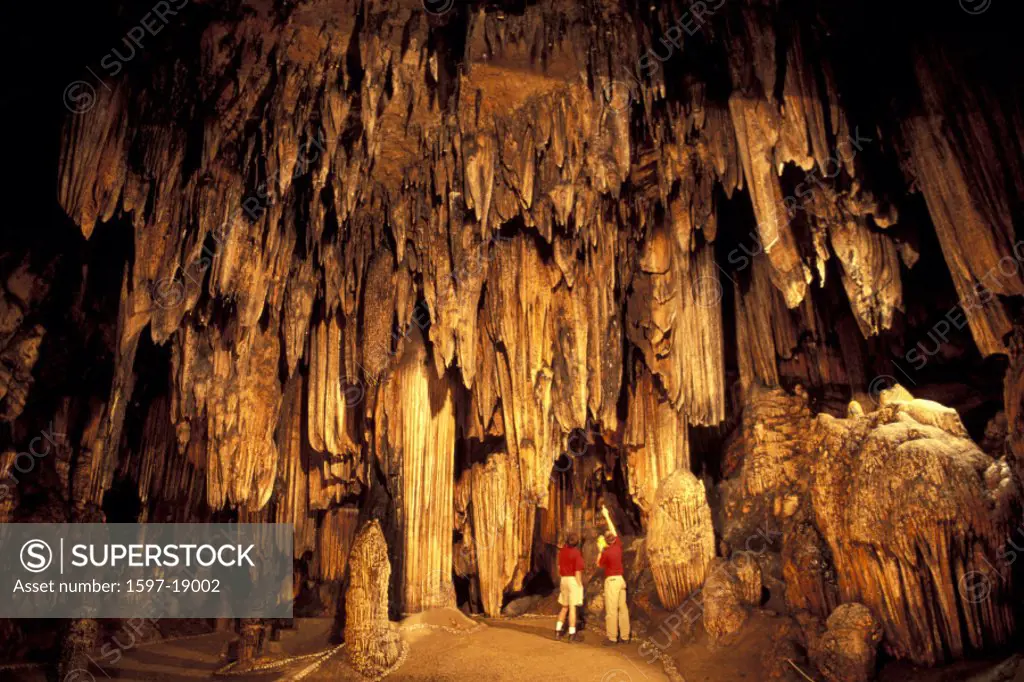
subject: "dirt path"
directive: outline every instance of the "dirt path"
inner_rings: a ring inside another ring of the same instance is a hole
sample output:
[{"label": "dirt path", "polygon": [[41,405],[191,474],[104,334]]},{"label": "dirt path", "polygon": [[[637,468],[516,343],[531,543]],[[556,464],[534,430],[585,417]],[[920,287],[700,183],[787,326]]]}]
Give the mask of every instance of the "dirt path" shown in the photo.
[{"label": "dirt path", "polygon": [[[449,682],[477,680],[494,680],[500,682],[532,682],[539,680],[562,682],[662,682],[668,680],[659,663],[649,664],[642,660],[635,645],[601,646],[602,636],[592,631],[587,632],[582,643],[570,644],[553,639],[555,618],[551,617],[480,621],[483,626],[471,632],[460,634],[428,629],[404,632],[403,636],[410,645],[407,661],[387,679],[399,682]],[[329,661],[306,680],[317,682],[354,679],[340,657]]]},{"label": "dirt path", "polygon": [[[453,610],[438,610],[407,619],[402,626],[408,649],[406,660],[387,680],[398,682],[457,682],[483,680],[503,682],[531,682],[538,680],[561,682],[663,682],[668,680],[659,661],[648,662],[640,655],[639,642],[604,648],[602,633],[588,629],[582,643],[570,644],[553,639],[554,616],[474,621]],[[192,638],[155,643],[128,650],[118,664],[95,668],[65,682],[189,682],[214,679],[213,672],[223,664],[221,655],[233,635],[222,632]],[[770,650],[774,618],[755,613],[736,639],[725,646],[713,646],[702,633],[689,640],[672,642],[666,649],[687,682],[759,682],[764,679],[764,654]],[[308,658],[276,671],[223,678],[240,682],[366,682],[346,665],[342,650],[326,659]],[[945,669],[919,670],[905,664],[886,665],[878,682],[948,682],[964,680],[993,666],[994,662],[961,662]],[[286,631],[275,648],[278,656],[294,656],[335,650],[328,642],[330,620],[299,620],[298,630]],[[46,682],[42,669],[0,672],[0,679],[22,682]],[[806,682],[794,671],[786,671],[779,682]],[[665,640],[654,631],[649,634],[659,645]]]},{"label": "dirt path", "polygon": [[[570,644],[553,639],[554,617],[475,621],[441,611],[426,619],[405,621],[402,638],[409,644],[407,659],[387,680],[398,682],[433,682],[491,680],[502,682],[532,682],[539,680],[562,682],[663,682],[667,680],[659,663],[644,663],[635,645],[601,646],[602,634],[586,631],[583,642]],[[121,682],[188,682],[213,679],[212,672],[223,664],[220,657],[232,635],[228,633],[214,633],[201,637],[153,644],[127,651],[117,664],[93,669],[70,682],[102,682],[109,679]],[[362,678],[345,664],[343,652],[338,652],[313,671],[306,670],[316,661],[305,661],[275,672],[231,677],[232,682],[287,682],[301,678],[305,682],[364,682]],[[281,641],[287,655],[329,650],[326,624],[306,621]],[[40,673],[15,677],[20,682],[43,682]],[[463,630],[453,633],[437,626]]]}]

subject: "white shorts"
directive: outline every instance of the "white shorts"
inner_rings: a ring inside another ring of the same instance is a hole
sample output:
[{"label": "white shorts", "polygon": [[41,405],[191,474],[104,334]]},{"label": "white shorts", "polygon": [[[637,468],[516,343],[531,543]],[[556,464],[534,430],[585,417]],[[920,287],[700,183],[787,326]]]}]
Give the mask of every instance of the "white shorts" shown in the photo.
[{"label": "white shorts", "polygon": [[583,602],[583,588],[574,576],[561,577],[560,588],[558,603],[563,606],[580,606]]}]

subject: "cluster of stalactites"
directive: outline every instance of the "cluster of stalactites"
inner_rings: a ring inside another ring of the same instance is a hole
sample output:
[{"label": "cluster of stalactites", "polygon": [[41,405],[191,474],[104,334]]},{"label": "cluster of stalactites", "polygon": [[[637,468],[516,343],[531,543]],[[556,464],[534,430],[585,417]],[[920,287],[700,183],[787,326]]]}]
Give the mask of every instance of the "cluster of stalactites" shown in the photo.
[{"label": "cluster of stalactites", "polygon": [[[747,255],[726,259],[734,284],[738,360],[742,384],[863,385],[855,339],[888,329],[902,304],[901,267],[912,267],[918,255],[891,235],[896,212],[869,190],[858,155],[883,140],[850,122],[815,32],[800,26],[780,44],[767,8],[742,7],[731,31],[706,35],[725,44],[733,92],[719,100],[693,75],[668,94],[662,71],[626,83],[607,65],[634,62],[656,38],[606,5],[598,18],[557,0],[530,5],[520,17],[474,12],[460,56],[434,50],[428,15],[371,2],[365,22],[316,1],[294,7],[288,21],[256,11],[210,24],[193,54],[151,65],[161,89],[124,80],[99,93],[93,110],[67,119],[61,153],[58,200],[87,238],[98,222],[124,215],[133,225],[134,254],[124,276],[115,350],[117,369],[108,404],[91,416],[81,484],[96,501],[112,479],[142,331],[172,348],[172,384],[165,408],[176,438],[176,456],[206,480],[183,482],[213,508],[267,509],[277,481],[283,482],[274,513],[296,526],[298,547],[345,543],[334,509],[365,489],[370,456],[384,458],[402,479],[405,606],[444,602],[449,556],[428,546],[451,531],[450,504],[424,514],[410,506],[425,484],[442,500],[452,499],[454,434],[505,439],[503,473],[473,474],[473,497],[515,488],[526,507],[511,523],[482,500],[471,522],[509,546],[476,552],[490,611],[519,573],[509,558],[533,527],[535,507],[549,507],[550,469],[575,429],[617,435],[624,363],[640,377],[630,391],[625,443],[630,492],[646,517],[667,477],[688,465],[687,426],[720,424],[726,405],[723,274],[714,252],[722,232],[714,196],[749,192],[756,224],[748,235],[732,234]],[[990,164],[999,134],[975,114],[957,114],[964,129],[979,130],[982,152],[948,139],[938,122],[952,92],[942,67],[922,56],[917,66],[929,115],[906,123],[903,135],[961,300],[999,264],[1015,270],[988,287],[997,294],[1022,294],[1006,193]],[[1,410],[22,404],[41,331],[21,328],[4,318]],[[835,255],[854,322],[837,324],[835,349],[813,297]],[[964,308],[981,352],[999,352],[1008,323],[997,298]],[[160,480],[177,480],[153,466],[158,449],[148,446],[133,470],[153,495]],[[785,197],[781,177],[786,166],[804,171],[803,191]],[[807,222],[812,244],[797,243],[796,215]],[[448,406],[458,387],[468,395],[463,412]],[[413,343],[415,372],[401,359]],[[624,347],[638,350],[639,364],[623,358]],[[154,411],[151,432],[167,427]],[[968,219],[951,220],[962,205]]]}]

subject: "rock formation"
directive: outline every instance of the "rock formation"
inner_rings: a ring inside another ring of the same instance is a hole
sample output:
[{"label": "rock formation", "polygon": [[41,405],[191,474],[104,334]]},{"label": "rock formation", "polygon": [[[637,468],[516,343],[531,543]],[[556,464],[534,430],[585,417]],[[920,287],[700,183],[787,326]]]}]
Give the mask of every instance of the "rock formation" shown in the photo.
[{"label": "rock formation", "polygon": [[787,605],[794,611],[806,611],[824,619],[839,604],[838,587],[831,555],[824,541],[812,523],[805,522],[799,524],[789,533],[785,535],[782,552],[783,572],[786,588],[785,596]]},{"label": "rock formation", "polygon": [[680,469],[668,477],[659,488],[649,525],[646,548],[649,562],[661,602],[668,609],[675,609],[691,594],[703,585],[711,562],[715,555],[715,543],[710,511],[703,482],[686,469]]},{"label": "rock formation", "polygon": [[402,548],[400,563],[403,589],[402,610],[412,613],[437,606],[451,606],[452,547],[455,434],[454,411],[451,389],[446,377],[439,378],[421,340],[412,338],[392,373],[381,386],[375,418],[377,426],[377,448],[385,476],[395,482],[392,492],[396,499],[393,512],[401,533]]},{"label": "rock formation", "polygon": [[882,627],[868,608],[859,603],[845,603],[835,609],[828,618],[825,631],[810,647],[811,660],[828,682],[868,682],[875,678],[877,652],[882,635]]},{"label": "rock formation", "polygon": [[713,641],[738,632],[747,619],[749,608],[758,605],[761,599],[762,583],[761,571],[754,557],[747,553],[741,552],[729,560],[715,559],[708,568],[708,576],[702,591],[704,627]]},{"label": "rock formation", "polygon": [[353,544],[349,560],[349,584],[346,596],[346,617],[344,633],[346,655],[353,668],[370,678],[379,676],[396,663],[401,653],[402,646],[397,627],[388,620],[388,587],[391,571],[385,538],[377,521],[370,521],[359,531]]},{"label": "rock formation", "polygon": [[1002,557],[1020,495],[1004,461],[993,461],[970,440],[957,413],[934,402],[914,399],[900,386],[882,392],[877,410],[842,420],[819,414],[815,428],[820,439],[819,456],[814,468],[812,495],[816,521],[834,559],[841,599],[858,602],[877,614],[885,631],[885,648],[894,656],[928,664],[1008,640],[1014,628],[1010,567]]}]

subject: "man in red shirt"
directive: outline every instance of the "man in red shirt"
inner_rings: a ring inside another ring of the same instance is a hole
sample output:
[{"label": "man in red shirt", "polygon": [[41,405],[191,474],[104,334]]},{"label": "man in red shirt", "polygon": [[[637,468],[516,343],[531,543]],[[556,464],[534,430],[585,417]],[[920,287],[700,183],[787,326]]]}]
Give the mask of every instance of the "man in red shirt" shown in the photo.
[{"label": "man in red shirt", "polygon": [[566,539],[566,544],[559,551],[558,560],[560,579],[560,590],[558,600],[562,606],[556,626],[556,638],[562,638],[562,628],[568,611],[568,641],[578,641],[582,638],[576,633],[576,607],[582,605],[583,597],[582,573],[584,566],[583,556],[578,548],[579,538],[575,532],[568,532]]},{"label": "man in red shirt", "polygon": [[597,565],[605,572],[604,595],[606,618],[606,645],[613,645],[619,642],[628,642],[630,638],[630,626],[628,609],[626,601],[627,593],[623,574],[622,543],[615,531],[606,510],[601,509],[608,521],[609,529],[598,544],[602,551]]}]

